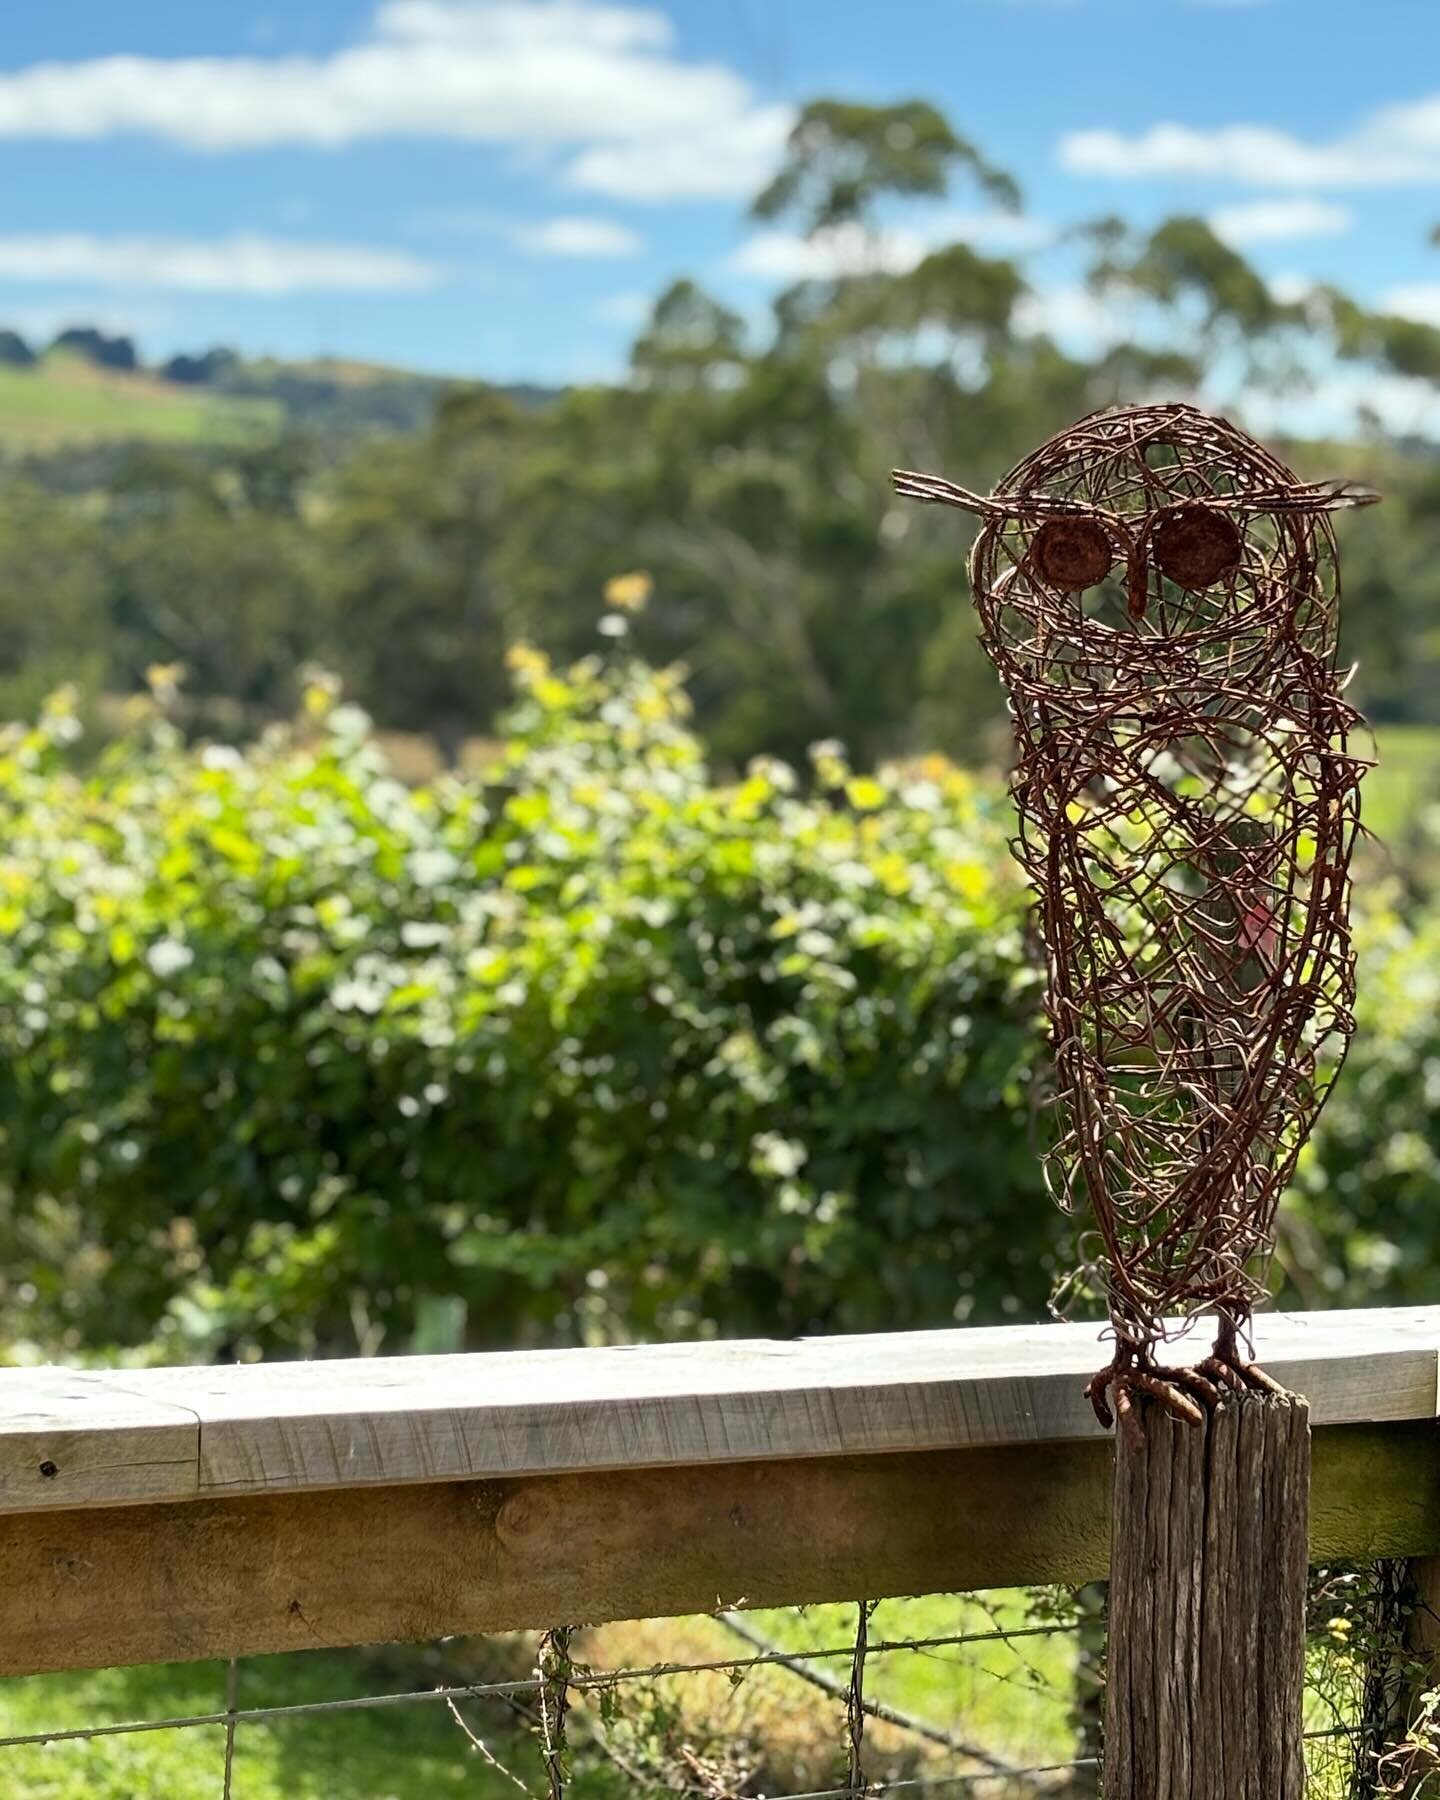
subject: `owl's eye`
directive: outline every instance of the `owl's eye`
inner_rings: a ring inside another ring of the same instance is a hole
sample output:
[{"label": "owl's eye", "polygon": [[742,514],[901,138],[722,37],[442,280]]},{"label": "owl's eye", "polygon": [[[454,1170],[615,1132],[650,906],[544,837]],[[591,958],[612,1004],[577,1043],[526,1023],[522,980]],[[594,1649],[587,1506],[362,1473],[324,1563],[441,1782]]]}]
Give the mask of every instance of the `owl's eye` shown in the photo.
[{"label": "owl's eye", "polygon": [[1092,518],[1056,518],[1043,523],[1033,541],[1031,554],[1043,580],[1060,591],[1078,591],[1096,585],[1110,572],[1115,560],[1114,548],[1104,528]]},{"label": "owl's eye", "polygon": [[1152,539],[1152,554],[1163,575],[1187,590],[1200,590],[1220,580],[1238,565],[1241,555],[1241,535],[1235,523],[1226,515],[1200,505],[1183,505],[1168,510],[1156,525]]}]

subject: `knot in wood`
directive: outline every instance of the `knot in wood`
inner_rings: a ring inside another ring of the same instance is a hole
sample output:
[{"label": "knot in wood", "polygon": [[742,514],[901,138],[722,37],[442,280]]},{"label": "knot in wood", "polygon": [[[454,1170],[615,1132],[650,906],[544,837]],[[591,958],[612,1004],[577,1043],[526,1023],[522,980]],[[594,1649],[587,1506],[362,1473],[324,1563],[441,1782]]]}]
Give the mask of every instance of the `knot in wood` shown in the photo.
[{"label": "knot in wood", "polygon": [[503,1502],[496,1517],[495,1530],[502,1543],[509,1549],[531,1551],[548,1540],[556,1510],[554,1502],[544,1489],[533,1485],[518,1489]]}]

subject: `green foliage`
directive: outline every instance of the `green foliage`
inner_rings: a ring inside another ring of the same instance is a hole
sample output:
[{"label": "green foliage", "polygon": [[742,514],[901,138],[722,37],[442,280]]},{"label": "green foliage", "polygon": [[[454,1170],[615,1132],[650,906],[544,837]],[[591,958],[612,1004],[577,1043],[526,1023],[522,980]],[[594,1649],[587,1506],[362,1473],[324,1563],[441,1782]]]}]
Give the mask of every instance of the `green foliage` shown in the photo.
[{"label": "green foliage", "polygon": [[737,378],[744,363],[744,324],[739,315],[722,306],[689,279],[673,283],[656,301],[648,324],[632,345],[631,360],[636,375],[649,386],[688,389],[713,384],[718,377]]},{"label": "green foliage", "polygon": [[[1047,1056],[1035,1018],[1038,973],[1022,942],[1026,901],[1005,847],[1009,816],[1000,796],[938,757],[857,775],[833,745],[818,746],[806,778],[768,758],[731,783],[708,774],[677,674],[589,658],[563,673],[522,648],[508,738],[486,778],[409,791],[391,777],[362,714],[317,681],[300,726],[273,729],[247,756],[220,746],[192,752],[155,710],[86,769],[67,754],[81,729],[64,694],[39,723],[0,739],[0,1267],[0,1328],[19,1353],[130,1350],[180,1357],[899,1327],[1038,1314],[1069,1251],[1038,1176],[1039,1114]],[[1278,1269],[1287,1297],[1305,1304],[1430,1298],[1440,1150],[1440,921],[1386,901],[1366,886],[1360,1036],[1284,1214]],[[638,574],[610,584],[620,629],[650,585]]]},{"label": "green foliage", "polygon": [[813,233],[864,218],[879,200],[887,196],[934,197],[945,193],[952,169],[962,167],[974,177],[986,193],[1012,207],[1019,204],[1019,191],[1012,177],[990,164],[973,144],[958,135],[936,107],[919,100],[884,107],[822,98],[805,106],[790,133],[786,157],[778,174],[754,202],[755,215],[766,219],[797,211],[805,231]]},{"label": "green foliage", "polygon": [[1344,602],[1342,621],[1344,655],[1360,664],[1356,685],[1363,705],[1381,727],[1396,721],[1440,724],[1440,473],[1431,463],[1413,467],[1377,469],[1385,496],[1384,504],[1348,518],[1343,525]]},{"label": "green foliage", "polygon": [[495,547],[502,534],[509,465],[523,421],[504,396],[482,389],[455,393],[441,405],[431,431],[405,456],[382,444],[357,454],[336,477],[314,532],[316,598],[310,616],[324,621],[318,646],[354,689],[367,695],[381,724],[406,728],[420,720],[452,756],[468,733],[489,724],[504,701],[503,647],[514,628],[513,607],[496,566]]},{"label": "green foliage", "polygon": [[1435,1197],[1440,1176],[1440,915],[1428,909],[1405,918],[1390,896],[1370,895],[1365,919],[1357,1039],[1315,1138],[1303,1156],[1297,1184],[1303,1201],[1287,1234],[1285,1259],[1293,1290],[1312,1304],[1431,1303],[1435,1297],[1436,1239]]},{"label": "green foliage", "polygon": [[1136,288],[1172,306],[1188,294],[1200,299],[1207,325],[1227,319],[1245,333],[1255,337],[1295,318],[1295,309],[1277,303],[1265,281],[1240,254],[1222,241],[1204,219],[1179,215],[1164,222],[1150,236],[1124,277]]},{"label": "green foliage", "polygon": [[74,723],[64,706],[6,741],[0,763],[0,1119],[4,1143],[3,1262],[10,1333],[74,1348],[157,1341],[166,1355],[406,1346],[416,1334],[489,1345],[661,1335],[902,1327],[1039,1310],[1052,1279],[1055,1225],[1029,1142],[1036,980],[1021,947],[1022,896],[1004,855],[1005,812],[939,759],[868,778],[822,747],[807,795],[788,766],[762,760],[734,785],[709,779],[676,676],[589,660],[560,675],[534,652],[518,652],[511,736],[490,781],[411,793],[390,778],[358,712],[312,689],[310,731],[274,732],[247,758],[222,748],[189,755],[163,720],[78,774],[61,755]]},{"label": "green foliage", "polygon": [[72,516],[71,510],[31,485],[17,483],[0,490],[0,717],[23,716],[37,709],[47,692],[68,680],[97,684],[107,660],[111,630],[102,602],[102,543],[92,524]]},{"label": "green foliage", "polygon": [[160,448],[133,452],[115,471],[101,537],[110,594],[117,659],[134,683],[154,663],[180,664],[202,708],[220,696],[257,722],[294,692],[296,668],[314,653],[322,628],[314,575],[314,541],[298,516],[296,459],[281,445],[269,452],[243,454],[213,468]]},{"label": "green foliage", "polygon": [[0,329],[0,364],[13,367],[29,367],[36,361],[36,354],[23,337],[13,329]]}]

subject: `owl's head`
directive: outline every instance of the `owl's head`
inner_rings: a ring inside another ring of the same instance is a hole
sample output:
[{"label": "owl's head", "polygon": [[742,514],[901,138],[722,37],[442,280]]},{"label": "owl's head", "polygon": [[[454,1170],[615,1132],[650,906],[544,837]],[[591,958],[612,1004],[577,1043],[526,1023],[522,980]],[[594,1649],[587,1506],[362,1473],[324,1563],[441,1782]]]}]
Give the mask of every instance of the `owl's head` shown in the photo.
[{"label": "owl's head", "polygon": [[961,507],[982,521],[971,557],[972,585],[996,660],[1067,667],[1075,674],[1150,650],[1182,649],[1202,664],[1222,660],[1233,671],[1248,645],[1258,647],[1280,629],[1322,650],[1332,639],[1337,577],[1330,513],[1374,502],[1379,496],[1337,484],[1303,483],[1264,447],[1229,422],[1181,404],[1121,408],[1093,415],[1049,440],[1010,472],[987,498],[935,477],[897,470],[893,480],[900,495]]}]

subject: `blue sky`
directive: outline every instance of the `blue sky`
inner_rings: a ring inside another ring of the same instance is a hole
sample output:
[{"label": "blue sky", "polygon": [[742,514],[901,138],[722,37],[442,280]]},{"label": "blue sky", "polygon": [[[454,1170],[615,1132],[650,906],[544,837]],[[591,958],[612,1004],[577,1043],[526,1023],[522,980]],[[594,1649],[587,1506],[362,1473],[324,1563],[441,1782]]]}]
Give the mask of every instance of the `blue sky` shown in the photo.
[{"label": "blue sky", "polygon": [[1077,340],[1107,328],[1074,289],[1074,270],[1051,240],[1066,224],[1114,210],[1145,224],[1178,209],[1206,213],[1280,285],[1332,279],[1364,298],[1440,323],[1440,254],[1425,239],[1440,215],[1440,7],[1432,0],[1372,0],[1359,16],[1341,0],[760,0],[210,0],[72,0],[60,6],[8,9],[0,39],[0,319],[42,335],[78,318],[134,330],[152,355],[219,342],[290,356],[327,352],[496,378],[583,379],[617,371],[643,303],[676,274],[691,274],[749,312],[805,269],[844,261],[853,245],[811,247],[746,222],[745,201],[771,169],[796,104],[821,92],[872,100],[929,97],[1024,186],[1025,221],[996,220],[970,193],[893,219],[882,252],[899,268],[947,233],[1023,256],[1039,293],[1034,322]]}]

